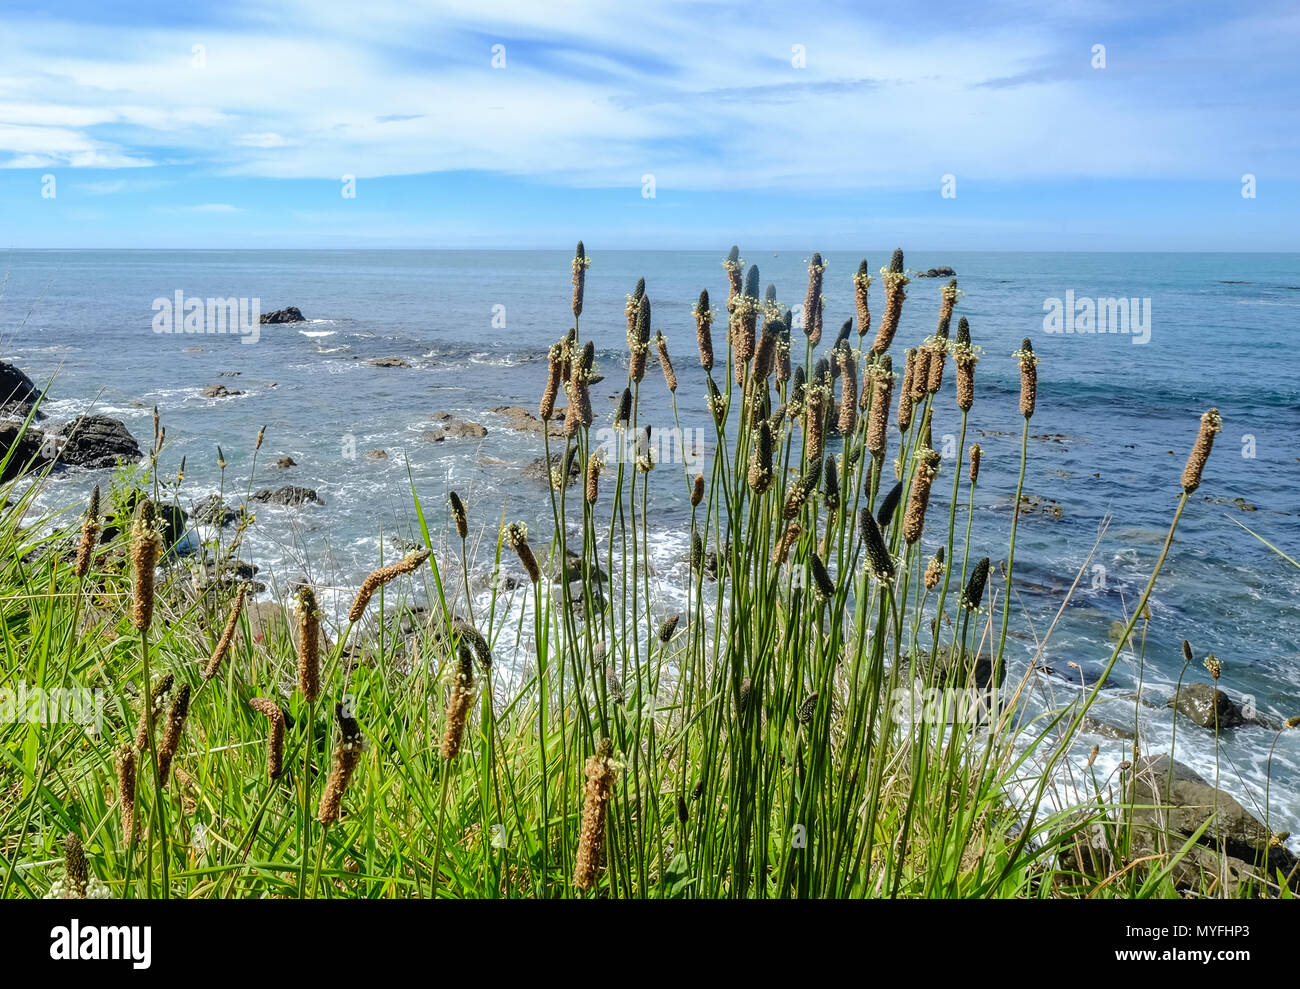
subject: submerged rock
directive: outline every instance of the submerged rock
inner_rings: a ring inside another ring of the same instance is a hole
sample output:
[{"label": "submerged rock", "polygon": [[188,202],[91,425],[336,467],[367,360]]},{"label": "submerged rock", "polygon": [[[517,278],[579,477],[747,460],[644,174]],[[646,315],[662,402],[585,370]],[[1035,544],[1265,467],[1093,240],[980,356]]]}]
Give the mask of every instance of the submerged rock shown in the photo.
[{"label": "submerged rock", "polygon": [[487,435],[487,428],[478,423],[456,417],[443,409],[434,413],[430,418],[438,423],[437,428],[442,430],[446,438],[480,438]]},{"label": "submerged rock", "polygon": [[411,364],[404,359],[394,356],[372,359],[367,362],[370,366],[381,368],[410,368]]},{"label": "submerged rock", "polygon": [[[544,425],[542,421],[531,412],[524,408],[511,406],[498,406],[491,409],[492,413],[503,416],[506,420],[507,428],[523,432],[534,432],[541,433]],[[558,437],[563,435],[562,424],[555,422],[545,424],[550,436]]]},{"label": "submerged rock", "polygon": [[254,501],[277,505],[298,506],[311,503],[321,505],[326,504],[318,495],[315,489],[311,489],[294,485],[286,485],[276,489],[262,488],[255,492],[250,498]]},{"label": "submerged rock", "polygon": [[234,397],[245,394],[240,390],[231,390],[220,384],[205,386],[202,390],[201,397],[208,398]]}]

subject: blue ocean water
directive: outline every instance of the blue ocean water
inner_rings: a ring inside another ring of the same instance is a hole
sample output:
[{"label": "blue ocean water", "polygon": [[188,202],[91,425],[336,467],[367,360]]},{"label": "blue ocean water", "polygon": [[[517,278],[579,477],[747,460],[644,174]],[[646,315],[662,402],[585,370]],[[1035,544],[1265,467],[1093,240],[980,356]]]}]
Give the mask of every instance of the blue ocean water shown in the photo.
[{"label": "blue ocean water", "polygon": [[[217,444],[229,462],[225,493],[236,500],[248,486],[302,485],[317,488],[327,505],[300,509],[261,508],[246,553],[270,583],[306,573],[345,596],[378,557],[380,539],[415,533],[407,468],[425,505],[445,526],[443,501],[452,486],[468,499],[479,530],[490,543],[502,511],[549,532],[549,502],[523,468],[542,453],[540,434],[511,431],[495,406],[535,408],[546,375],[545,349],[570,326],[569,252],[295,251],[43,251],[0,254],[0,355],[50,387],[46,426],[92,409],[122,418],[144,444],[156,404],[167,428],[166,471],[186,460],[185,489],[194,500],[218,488]],[[1181,642],[1189,639],[1198,657],[1184,679],[1208,681],[1199,659],[1212,651],[1224,663],[1224,688],[1276,719],[1300,714],[1300,574],[1236,524],[1245,524],[1300,559],[1300,369],[1290,341],[1300,312],[1300,255],[931,253],[908,253],[907,267],[953,266],[963,293],[958,306],[983,352],[966,445],[978,440],[985,450],[971,555],[1003,559],[1019,457],[1018,374],[1012,354],[1027,336],[1042,359],[1025,490],[1060,509],[1022,516],[1018,543],[1011,660],[1024,669],[1108,518],[1110,526],[1042,654],[1056,670],[1097,670],[1110,652],[1109,626],[1127,616],[1151,570],[1179,494],[1179,477],[1202,411],[1217,406],[1225,425],[1154,594],[1144,670],[1144,748],[1168,752],[1171,721],[1161,705],[1183,672]],[[598,422],[608,421],[626,373],[624,300],[644,276],[657,328],[668,337],[678,374],[677,412],[683,429],[711,437],[690,309],[703,288],[721,310],[727,288],[719,252],[603,252],[593,243],[580,336],[594,341],[605,382],[593,389]],[[310,323],[262,327],[256,345],[229,335],[164,335],[153,332],[154,301],[181,290],[187,297],[258,298],[262,312],[296,304]],[[1123,334],[1051,334],[1044,330],[1045,302],[1082,297],[1150,299],[1149,341]],[[681,469],[655,471],[650,513],[660,526],[654,565],[666,601],[684,580]],[[1260,814],[1271,730],[1244,726],[1221,743],[1221,784]],[[1300,732],[1285,733],[1273,755],[1270,824],[1300,833]],[[853,310],[852,276],[865,253],[826,253],[824,351]],[[894,353],[918,343],[935,328],[942,277],[911,282]],[[804,298],[808,252],[741,251],[791,306]],[[487,436],[432,442],[424,437],[439,409],[485,425]],[[959,426],[950,365],[933,424],[936,445],[955,448]],[[74,505],[102,474],[63,474],[40,493],[45,506]],[[1213,773],[1214,738],[1181,723],[1177,758]],[[669,430],[675,418],[653,365],[642,388],[643,420]],[[1122,662],[1113,676],[1117,694],[1136,688],[1137,662]],[[931,511],[947,512],[952,464],[937,481]],[[1127,743],[1103,740],[1103,761],[1127,758]],[[217,383],[243,395],[204,399],[203,388]],[[883,247],[865,252],[873,273],[890,258]],[[1044,688],[1069,697],[1068,681],[1044,676]],[[266,437],[252,480],[254,438],[264,424]],[[369,365],[385,356],[402,358],[410,368]],[[872,308],[878,320],[884,293],[872,287]],[[284,471],[273,462],[287,454],[298,464]],[[1109,717],[1132,719],[1131,702]]]}]

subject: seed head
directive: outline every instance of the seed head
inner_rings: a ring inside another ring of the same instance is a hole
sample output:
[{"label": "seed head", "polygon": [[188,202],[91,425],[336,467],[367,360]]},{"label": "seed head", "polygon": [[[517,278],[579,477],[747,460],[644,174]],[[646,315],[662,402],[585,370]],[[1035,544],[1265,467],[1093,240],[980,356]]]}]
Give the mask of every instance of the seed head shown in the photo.
[{"label": "seed head", "polygon": [[696,325],[697,341],[701,365],[707,372],[711,371],[714,363],[714,354],[711,333],[713,315],[709,305],[709,298],[707,290],[702,290],[695,306],[692,310]]},{"label": "seed head", "polygon": [[465,540],[468,534],[467,515],[466,508],[458,494],[454,490],[449,492],[448,500],[450,512],[460,539]]},{"label": "seed head", "polygon": [[100,488],[96,484],[92,491],[83,523],[74,569],[74,574],[78,580],[84,579],[89,571],[92,555],[99,536],[100,528]]},{"label": "seed head", "polygon": [[988,556],[980,559],[971,573],[966,586],[962,594],[960,603],[970,611],[979,611],[989,572],[990,562]]},{"label": "seed head", "polygon": [[583,301],[586,269],[590,264],[590,259],[586,257],[583,242],[579,241],[576,248],[575,256],[572,262],[572,312],[575,320],[581,315],[583,308]]},{"label": "seed head", "polygon": [[587,761],[585,767],[586,780],[582,818],[573,883],[578,890],[585,892],[596,887],[603,864],[603,849],[605,837],[607,810],[616,779],[616,765],[612,758],[612,742],[607,738],[601,740],[595,752]]},{"label": "seed head", "polygon": [[163,738],[157,755],[159,777],[163,788],[167,786],[172,762],[179,748],[181,738],[188,713],[191,690],[189,683],[183,683],[178,689],[168,716]]},{"label": "seed head", "polygon": [[238,626],[240,615],[248,589],[248,583],[241,583],[236,591],[236,595],[221,635],[216,646],[211,654],[209,662],[202,675],[205,680],[213,678],[217,673],[225,656],[228,652]]},{"label": "seed head", "polygon": [[1020,371],[1020,412],[1026,419],[1031,418],[1035,410],[1037,386],[1037,367],[1038,359],[1033,350],[1032,344],[1029,338],[1023,338],[1021,350],[1012,355],[1018,359]]},{"label": "seed head", "polygon": [[[896,568],[879,525],[868,509],[864,507],[859,512],[858,527],[863,543],[867,565],[874,577],[881,582],[892,581]],[[895,489],[901,491],[901,484]]]},{"label": "seed head", "polygon": [[320,694],[320,612],[314,592],[308,585],[302,585],[296,594],[298,681],[299,687],[308,703],[313,703]]},{"label": "seed head", "polygon": [[969,451],[969,479],[972,484],[977,484],[982,455],[982,449],[978,443],[972,445]]},{"label": "seed head", "polygon": [[426,547],[408,553],[399,561],[372,571],[365,579],[358,591],[348,615],[349,622],[355,623],[361,619],[374,593],[388,583],[399,576],[412,573],[429,558],[430,552]]},{"label": "seed head", "polygon": [[134,578],[132,609],[132,623],[138,629],[145,630],[151,626],[154,606],[154,588],[155,572],[162,547],[162,541],[158,531],[156,510],[153,502],[142,496],[137,506],[131,534],[131,559]]},{"label": "seed head", "polygon": [[327,826],[337,821],[340,817],[342,801],[354,773],[361,760],[366,744],[365,739],[355,719],[346,714],[342,704],[335,704],[335,713],[338,729],[335,743],[332,769],[319,804],[317,818],[320,823]]},{"label": "seed head", "polygon": [[266,764],[268,779],[272,781],[277,780],[282,772],[283,760],[283,745],[285,726],[285,718],[282,710],[272,699],[264,697],[251,698],[249,704],[252,709],[264,715],[268,722],[268,734]]},{"label": "seed head", "polygon": [[1211,451],[1215,435],[1222,430],[1222,419],[1217,409],[1212,408],[1201,416],[1199,430],[1182,476],[1182,486],[1185,493],[1192,494],[1201,483],[1203,470]]},{"label": "seed head", "polygon": [[903,535],[907,545],[914,544],[921,536],[932,483],[938,471],[940,456],[936,451],[923,447],[916,454],[916,467],[906,511],[904,518]]}]

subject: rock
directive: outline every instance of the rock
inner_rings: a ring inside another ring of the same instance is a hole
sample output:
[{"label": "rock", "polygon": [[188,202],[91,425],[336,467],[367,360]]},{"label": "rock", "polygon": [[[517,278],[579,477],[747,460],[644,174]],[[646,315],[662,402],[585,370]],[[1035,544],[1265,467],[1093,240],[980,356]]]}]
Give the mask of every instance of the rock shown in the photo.
[{"label": "rock", "polygon": [[202,389],[201,396],[205,398],[217,398],[238,396],[245,393],[239,390],[229,390],[223,385],[218,384],[206,386]]},{"label": "rock", "polygon": [[[525,466],[523,474],[530,479],[550,485],[561,469],[563,454],[555,453],[550,455],[549,461],[544,457],[538,457]],[[577,479],[581,473],[576,456],[571,456],[568,465],[568,476],[570,481]]]},{"label": "rock", "polygon": [[1243,860],[1251,868],[1257,862],[1267,865],[1270,876],[1276,867],[1289,873],[1296,863],[1295,857],[1283,846],[1274,844],[1268,829],[1229,794],[1213,786],[1184,764],[1160,754],[1140,761],[1135,788],[1136,803],[1168,805],[1168,809],[1145,812],[1153,817],[1160,815],[1168,829],[1186,840],[1213,816],[1200,841],[1211,848],[1224,847],[1228,855]]},{"label": "rock", "polygon": [[313,489],[292,485],[286,485],[274,490],[267,488],[260,489],[251,496],[251,500],[269,504],[296,506],[312,503],[320,505],[326,504]]},{"label": "rock", "polygon": [[922,278],[949,277],[953,277],[957,274],[951,267],[945,266],[939,266],[930,268],[923,272],[918,272],[915,277]]},{"label": "rock", "polygon": [[261,314],[259,322],[263,324],[279,324],[306,321],[298,307],[290,306],[283,309],[268,313]]},{"label": "rock", "polygon": [[275,461],[275,466],[280,469],[287,469],[298,465],[296,462],[291,456],[282,456]]},{"label": "rock", "polygon": [[384,368],[410,368],[411,364],[405,360],[398,357],[393,356],[389,357],[372,359],[367,362],[370,366]]},{"label": "rock", "polygon": [[387,460],[388,456],[387,451],[383,449],[374,449],[366,451],[365,455],[367,459],[376,460]]},{"label": "rock", "polygon": [[[581,582],[584,578],[584,569],[589,573],[592,580],[596,582],[607,582],[607,576],[596,560],[589,559],[585,565],[581,557],[571,550],[567,550],[563,570],[564,582]],[[561,582],[561,569],[557,552],[547,557],[545,567],[547,575],[556,583]]]},{"label": "rock", "polygon": [[57,459],[60,464],[91,469],[114,467],[121,461],[138,462],[142,454],[137,442],[121,421],[103,414],[81,415],[57,431],[63,439]]},{"label": "rock", "polygon": [[[245,606],[251,636],[254,643],[270,651],[275,658],[285,664],[280,674],[288,678],[294,674],[289,665],[295,650],[278,648],[287,642],[296,645],[299,624],[295,619],[289,605],[273,602],[250,602]],[[323,653],[327,653],[331,647],[322,624],[320,635],[320,644]]]},{"label": "rock", "polygon": [[1130,838],[1126,864],[1144,874],[1163,868],[1204,825],[1205,830],[1167,874],[1175,889],[1189,894],[1234,897],[1275,893],[1278,870],[1288,877],[1293,890],[1300,885],[1300,878],[1294,875],[1297,858],[1230,794],[1214,787],[1187,766],[1161,755],[1142,759],[1135,777],[1130,770],[1124,774],[1125,802],[1133,804],[1107,820],[1092,823],[1079,832],[1074,847],[1062,854],[1063,863],[1097,880],[1115,875],[1116,867],[1112,852]]},{"label": "rock", "polygon": [[435,428],[429,430],[423,431],[421,435],[423,439],[429,442],[443,442],[446,438],[446,433],[443,429]]},{"label": "rock", "polygon": [[1085,715],[1080,724],[1080,730],[1109,739],[1131,741],[1135,738],[1133,730],[1101,719],[1095,718],[1090,715]]},{"label": "rock", "polygon": [[24,372],[11,363],[0,361],[0,412],[19,412],[26,415],[43,395]]},{"label": "rock", "polygon": [[[540,419],[524,408],[508,406],[499,406],[490,410],[495,414],[505,417],[507,428],[518,431],[542,433],[543,424]],[[545,425],[550,435],[557,437],[563,435],[563,429],[561,424],[553,422]]]},{"label": "rock", "polygon": [[225,377],[236,377],[241,376],[242,372],[237,370],[231,371],[220,371],[218,376]]},{"label": "rock", "polygon": [[[187,513],[177,505],[169,502],[155,502],[156,513],[161,522],[161,533],[165,549],[169,551],[178,545],[184,538],[189,527]],[[106,522],[101,534],[101,545],[108,543],[121,534],[123,529],[128,530],[140,499],[147,494],[137,488],[124,493],[115,508],[116,514],[115,520]]]},{"label": "rock", "polygon": [[1218,729],[1230,728],[1245,724],[1247,720],[1240,707],[1223,692],[1208,684],[1195,683],[1184,685],[1167,704],[1199,726],[1213,730],[1216,726],[1216,709]]},{"label": "rock", "polygon": [[43,431],[29,426],[25,431],[20,423],[12,422],[0,422],[0,457],[8,456],[0,476],[0,481],[6,482],[49,464],[48,451]]},{"label": "rock", "polygon": [[221,497],[214,493],[193,503],[190,510],[190,517],[199,524],[223,528],[235,522],[240,515],[237,511],[229,507]]},{"label": "rock", "polygon": [[486,428],[478,423],[458,418],[445,411],[434,412],[431,418],[438,422],[438,426],[445,434],[446,438],[481,438],[487,434]]}]

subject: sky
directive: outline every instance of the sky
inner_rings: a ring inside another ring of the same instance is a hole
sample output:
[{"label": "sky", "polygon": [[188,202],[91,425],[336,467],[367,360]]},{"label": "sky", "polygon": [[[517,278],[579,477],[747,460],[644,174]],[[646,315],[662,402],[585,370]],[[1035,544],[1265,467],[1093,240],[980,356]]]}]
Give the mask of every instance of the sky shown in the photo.
[{"label": "sky", "polygon": [[917,250],[1300,251],[1300,111],[1293,59],[1300,44],[1300,4],[1257,0],[1248,4],[1018,0],[866,6],[858,2],[749,3],[600,0],[438,0],[275,0],[169,3],[6,0],[0,14],[0,248],[569,248],[580,237],[593,249],[705,249],[740,241],[775,249],[846,249],[898,242]]}]

